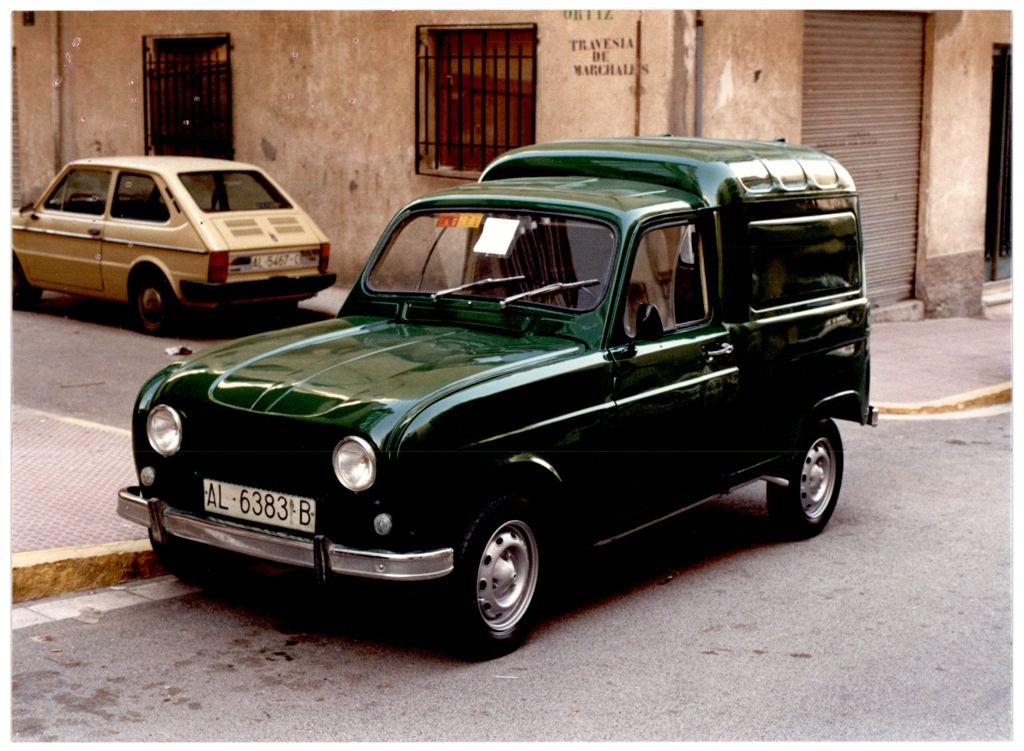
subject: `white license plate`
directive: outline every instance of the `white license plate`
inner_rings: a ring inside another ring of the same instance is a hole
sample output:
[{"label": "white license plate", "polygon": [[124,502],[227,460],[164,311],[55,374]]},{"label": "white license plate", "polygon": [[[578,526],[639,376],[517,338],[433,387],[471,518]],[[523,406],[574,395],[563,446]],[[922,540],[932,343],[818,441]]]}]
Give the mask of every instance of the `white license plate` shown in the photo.
[{"label": "white license plate", "polygon": [[312,499],[218,481],[203,479],[204,507],[207,512],[284,528],[311,533],[315,531],[316,511],[316,502]]},{"label": "white license plate", "polygon": [[310,264],[304,263],[304,254],[300,252],[287,252],[285,253],[278,253],[253,255],[250,262],[252,269],[262,271],[296,267]]}]

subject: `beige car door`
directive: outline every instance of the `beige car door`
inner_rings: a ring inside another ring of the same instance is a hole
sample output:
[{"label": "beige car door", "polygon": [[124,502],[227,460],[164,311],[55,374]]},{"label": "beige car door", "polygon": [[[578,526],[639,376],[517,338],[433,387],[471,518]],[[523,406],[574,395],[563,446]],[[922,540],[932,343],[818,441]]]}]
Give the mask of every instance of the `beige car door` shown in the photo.
[{"label": "beige car door", "polygon": [[100,269],[101,247],[111,175],[109,169],[72,169],[57,185],[31,215],[20,239],[19,257],[31,283],[53,289],[66,289],[70,292],[83,291],[101,291],[103,287]]},{"label": "beige car door", "polygon": [[157,179],[153,175],[140,172],[120,171],[116,178],[102,245],[102,272],[106,295],[113,299],[128,300],[128,278],[139,258],[161,265],[174,290],[182,279],[206,281],[209,267],[209,256],[202,240],[187,218],[174,203],[169,206],[162,194]]}]

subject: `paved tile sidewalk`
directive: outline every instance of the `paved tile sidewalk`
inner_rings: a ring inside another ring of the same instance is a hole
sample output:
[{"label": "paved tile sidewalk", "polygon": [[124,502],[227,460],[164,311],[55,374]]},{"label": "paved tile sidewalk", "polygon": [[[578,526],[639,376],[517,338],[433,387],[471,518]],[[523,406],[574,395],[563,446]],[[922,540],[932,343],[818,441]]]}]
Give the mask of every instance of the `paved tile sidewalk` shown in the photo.
[{"label": "paved tile sidewalk", "polygon": [[917,403],[940,399],[1009,382],[1012,377],[1011,349],[1012,345],[1012,323],[1010,319],[955,318],[951,319],[931,319],[913,322],[873,324],[871,336],[871,402]]},{"label": "paved tile sidewalk", "polygon": [[12,553],[145,538],[145,529],[116,516],[116,494],[118,489],[136,480],[128,431],[76,420],[70,420],[14,405],[12,417],[12,497]]}]

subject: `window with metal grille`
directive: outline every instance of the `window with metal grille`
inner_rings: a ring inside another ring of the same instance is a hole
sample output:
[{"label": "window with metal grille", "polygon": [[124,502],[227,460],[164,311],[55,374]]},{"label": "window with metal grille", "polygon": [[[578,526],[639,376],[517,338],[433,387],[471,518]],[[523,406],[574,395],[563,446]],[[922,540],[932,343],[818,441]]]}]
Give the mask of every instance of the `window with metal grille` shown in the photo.
[{"label": "window with metal grille", "polygon": [[230,61],[230,37],[226,34],[211,36],[160,38],[144,37],[146,152],[159,155],[181,155],[233,158],[232,99]]},{"label": "window with metal grille", "polygon": [[536,25],[486,27],[417,27],[418,46],[417,63],[417,173],[475,177],[489,161],[509,149],[533,143],[535,130],[536,52]]}]

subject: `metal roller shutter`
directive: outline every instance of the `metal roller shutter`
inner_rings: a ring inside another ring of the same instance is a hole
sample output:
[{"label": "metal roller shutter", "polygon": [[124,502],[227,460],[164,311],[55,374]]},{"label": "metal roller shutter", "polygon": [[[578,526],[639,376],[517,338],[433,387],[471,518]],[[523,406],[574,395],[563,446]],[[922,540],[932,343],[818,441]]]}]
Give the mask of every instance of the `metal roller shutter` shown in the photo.
[{"label": "metal roller shutter", "polygon": [[806,11],[804,17],[803,143],[819,147],[839,159],[851,173],[861,196],[862,223],[868,293],[873,305],[885,305],[913,298],[916,262],[923,84],[924,16],[906,13]]}]

